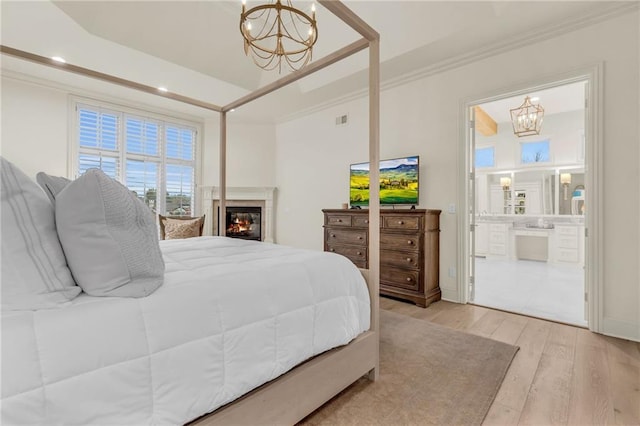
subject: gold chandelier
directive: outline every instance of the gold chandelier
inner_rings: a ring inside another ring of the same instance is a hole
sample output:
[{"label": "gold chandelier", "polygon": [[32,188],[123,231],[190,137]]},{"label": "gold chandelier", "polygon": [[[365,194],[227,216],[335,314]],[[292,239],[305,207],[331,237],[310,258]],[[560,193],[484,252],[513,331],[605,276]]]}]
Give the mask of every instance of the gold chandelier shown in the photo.
[{"label": "gold chandelier", "polygon": [[539,105],[533,105],[529,96],[526,96],[524,102],[520,107],[512,109],[510,111],[514,134],[519,137],[539,134],[544,115],[544,108],[538,104]]},{"label": "gold chandelier", "polygon": [[244,51],[247,56],[250,51],[254,63],[261,68],[267,70],[272,70],[276,68],[281,72],[283,61],[287,64],[291,70],[297,70],[309,63],[312,57],[312,48],[317,40],[317,24],[315,18],[315,4],[312,4],[311,16],[293,7],[290,0],[285,0],[284,4],[279,0],[266,4],[259,5],[246,10],[246,0],[242,0],[242,10],[240,22],[240,30],[244,39]]}]

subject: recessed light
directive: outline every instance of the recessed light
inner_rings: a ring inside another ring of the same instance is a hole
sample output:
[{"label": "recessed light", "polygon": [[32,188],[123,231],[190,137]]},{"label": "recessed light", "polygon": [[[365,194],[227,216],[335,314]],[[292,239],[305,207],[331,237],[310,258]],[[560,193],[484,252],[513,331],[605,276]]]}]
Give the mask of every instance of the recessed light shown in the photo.
[{"label": "recessed light", "polygon": [[165,87],[158,87],[158,90],[162,92],[168,92],[168,89]]},{"label": "recessed light", "polygon": [[236,110],[233,108],[229,110],[231,111],[229,112],[233,112]]},{"label": "recessed light", "polygon": [[52,60],[61,63],[66,63],[66,60],[63,58],[59,56],[55,56],[51,57]]},{"label": "recessed light", "polygon": [[536,102],[540,100],[540,98],[538,97],[532,97],[531,100],[532,102]]}]

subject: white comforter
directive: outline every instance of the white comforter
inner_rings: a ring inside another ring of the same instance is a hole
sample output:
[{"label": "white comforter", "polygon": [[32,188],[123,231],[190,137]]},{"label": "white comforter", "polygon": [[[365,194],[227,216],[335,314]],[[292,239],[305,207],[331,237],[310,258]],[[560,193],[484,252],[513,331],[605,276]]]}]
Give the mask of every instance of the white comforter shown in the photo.
[{"label": "white comforter", "polygon": [[365,284],[359,272],[346,258],[333,254],[219,237],[201,238],[161,242],[167,271],[164,285],[147,298],[98,298],[83,294],[64,308],[31,312],[8,312],[2,314],[2,424],[43,424],[114,425],[181,424],[213,410],[285,372],[306,359],[334,347],[345,344],[369,328],[369,298]]}]

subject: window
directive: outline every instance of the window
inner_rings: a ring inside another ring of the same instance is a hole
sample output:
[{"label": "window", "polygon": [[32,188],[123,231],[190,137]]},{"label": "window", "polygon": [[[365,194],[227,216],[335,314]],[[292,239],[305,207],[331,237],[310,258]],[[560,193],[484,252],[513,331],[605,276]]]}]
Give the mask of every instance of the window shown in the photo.
[{"label": "window", "polygon": [[197,131],[194,125],[187,125],[158,119],[149,114],[139,112],[135,114],[98,106],[80,103],[76,105],[77,117],[76,125],[78,146],[77,167],[78,174],[83,174],[88,168],[100,168],[107,174],[125,185],[156,213],[191,216],[194,212],[195,202],[195,160]]},{"label": "window", "polygon": [[550,143],[548,139],[543,141],[531,142],[521,142],[521,164],[541,163],[550,162]]},{"label": "window", "polygon": [[475,168],[491,167],[495,166],[495,147],[487,147],[485,148],[476,148],[475,153]]}]

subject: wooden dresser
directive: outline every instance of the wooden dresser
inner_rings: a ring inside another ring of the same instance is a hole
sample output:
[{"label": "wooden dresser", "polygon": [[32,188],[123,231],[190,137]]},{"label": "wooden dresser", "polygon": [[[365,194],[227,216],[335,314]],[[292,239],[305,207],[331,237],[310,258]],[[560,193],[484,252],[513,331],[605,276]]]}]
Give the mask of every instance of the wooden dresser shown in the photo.
[{"label": "wooden dresser", "polygon": [[[418,306],[425,307],[435,301],[440,300],[441,294],[439,286],[439,222],[440,210],[382,210],[380,224],[380,293],[414,302]],[[368,243],[368,210],[324,209],[324,250],[344,255],[360,268],[369,268]]]}]

